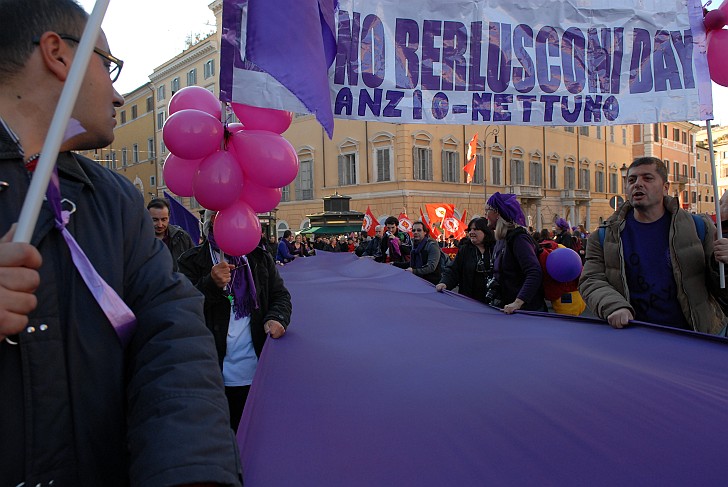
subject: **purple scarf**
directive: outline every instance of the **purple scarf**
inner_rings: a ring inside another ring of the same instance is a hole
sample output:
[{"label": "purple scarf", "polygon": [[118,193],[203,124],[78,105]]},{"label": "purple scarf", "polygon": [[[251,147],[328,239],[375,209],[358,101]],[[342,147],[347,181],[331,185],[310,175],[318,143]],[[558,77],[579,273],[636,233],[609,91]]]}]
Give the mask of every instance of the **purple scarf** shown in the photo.
[{"label": "purple scarf", "polygon": [[[238,319],[249,316],[253,309],[259,309],[256,290],[252,274],[247,257],[243,256],[226,256],[227,262],[236,266],[231,272],[231,291],[234,314],[236,319]],[[221,251],[214,238],[213,228],[211,227],[208,233],[208,239],[211,250],[219,255]]]}]

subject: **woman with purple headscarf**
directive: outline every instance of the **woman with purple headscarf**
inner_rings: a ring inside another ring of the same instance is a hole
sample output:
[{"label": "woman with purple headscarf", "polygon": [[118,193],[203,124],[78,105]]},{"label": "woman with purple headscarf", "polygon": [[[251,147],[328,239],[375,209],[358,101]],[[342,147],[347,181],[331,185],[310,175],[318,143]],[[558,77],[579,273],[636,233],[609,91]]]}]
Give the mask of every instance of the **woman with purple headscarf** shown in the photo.
[{"label": "woman with purple headscarf", "polygon": [[496,192],[487,200],[486,215],[490,224],[494,228],[496,240],[493,261],[494,278],[489,285],[487,295],[491,296],[490,303],[502,308],[505,313],[510,314],[519,309],[537,311],[546,311],[542,281],[542,271],[537,255],[537,246],[525,228],[525,217],[515,195]]}]

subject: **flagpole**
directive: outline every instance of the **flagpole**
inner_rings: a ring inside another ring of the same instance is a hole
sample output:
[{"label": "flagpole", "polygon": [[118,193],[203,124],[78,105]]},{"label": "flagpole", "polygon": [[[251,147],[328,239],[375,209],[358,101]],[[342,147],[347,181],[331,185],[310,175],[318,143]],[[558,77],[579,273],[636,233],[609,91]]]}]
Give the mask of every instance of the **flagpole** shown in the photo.
[{"label": "flagpole", "polygon": [[[717,232],[719,233],[719,238],[722,237],[722,223],[720,207],[720,198],[715,165],[714,150],[710,120],[706,120],[707,137],[708,141],[712,179],[714,194]],[[719,261],[719,269],[720,287],[725,289],[725,272],[723,263]]]},{"label": "flagpole", "polygon": [[[487,166],[486,161],[487,157],[488,141],[488,137],[493,134],[496,145],[498,141],[499,128],[496,126],[492,126],[490,125],[485,128],[483,141],[484,143],[484,155],[483,174],[484,196],[484,205],[487,204],[488,197],[487,194],[487,173],[486,168]],[[492,154],[492,147],[491,149],[491,156]]]}]

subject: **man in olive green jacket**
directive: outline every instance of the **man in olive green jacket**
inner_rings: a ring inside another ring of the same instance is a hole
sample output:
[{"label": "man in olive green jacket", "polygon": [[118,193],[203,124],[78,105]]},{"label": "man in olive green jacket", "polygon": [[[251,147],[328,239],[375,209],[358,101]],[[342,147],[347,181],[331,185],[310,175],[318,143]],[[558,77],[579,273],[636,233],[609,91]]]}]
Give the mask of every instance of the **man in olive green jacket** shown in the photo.
[{"label": "man in olive green jacket", "polygon": [[718,287],[717,270],[713,249],[716,228],[705,215],[695,217],[679,207],[679,201],[667,195],[669,185],[666,168],[661,160],[651,157],[635,159],[628,171],[626,192],[628,201],[595,232],[588,239],[586,261],[580,281],[579,290],[591,310],[615,328],[622,328],[631,320],[651,322],[711,334],[719,333],[728,321],[715,298],[727,295]]}]

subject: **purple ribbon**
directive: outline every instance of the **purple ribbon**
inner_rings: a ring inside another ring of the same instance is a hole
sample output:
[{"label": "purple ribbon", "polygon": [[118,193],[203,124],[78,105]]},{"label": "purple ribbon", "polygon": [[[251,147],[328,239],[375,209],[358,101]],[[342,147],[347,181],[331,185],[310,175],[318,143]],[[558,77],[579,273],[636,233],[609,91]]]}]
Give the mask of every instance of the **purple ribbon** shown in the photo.
[{"label": "purple ribbon", "polygon": [[62,210],[59,178],[56,167],[53,173],[47,191],[47,199],[54,213],[56,221],[56,227],[62,234],[70,250],[73,262],[85,283],[113,327],[123,347],[127,346],[130,341],[136,327],[136,319],[134,314],[114,290],[103,280],[69,231],[65,228],[72,212]]}]

